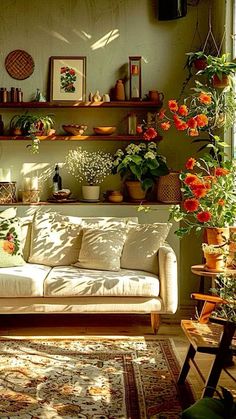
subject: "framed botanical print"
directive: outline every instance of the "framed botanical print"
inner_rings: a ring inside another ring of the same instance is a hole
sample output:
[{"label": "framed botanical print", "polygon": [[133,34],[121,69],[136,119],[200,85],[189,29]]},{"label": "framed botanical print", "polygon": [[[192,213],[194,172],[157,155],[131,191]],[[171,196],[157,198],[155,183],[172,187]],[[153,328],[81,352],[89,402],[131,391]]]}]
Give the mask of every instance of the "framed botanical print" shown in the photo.
[{"label": "framed botanical print", "polygon": [[86,57],[82,56],[77,57],[73,56],[55,56],[50,58],[50,101],[54,102],[59,101],[84,101],[86,96]]}]

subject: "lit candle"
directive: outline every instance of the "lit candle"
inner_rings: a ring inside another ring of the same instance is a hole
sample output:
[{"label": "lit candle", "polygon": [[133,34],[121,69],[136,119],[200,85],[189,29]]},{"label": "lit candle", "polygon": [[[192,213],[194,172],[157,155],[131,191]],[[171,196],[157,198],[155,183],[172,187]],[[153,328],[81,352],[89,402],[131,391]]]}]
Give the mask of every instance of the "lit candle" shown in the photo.
[{"label": "lit candle", "polygon": [[31,182],[31,190],[38,190],[38,177],[36,176],[34,177],[32,177]]},{"label": "lit candle", "polygon": [[26,191],[31,190],[31,179],[30,177],[26,177],[25,179],[24,177],[24,190]]},{"label": "lit candle", "polygon": [[7,168],[7,169],[0,168],[0,181],[3,182],[11,182],[11,169]]}]

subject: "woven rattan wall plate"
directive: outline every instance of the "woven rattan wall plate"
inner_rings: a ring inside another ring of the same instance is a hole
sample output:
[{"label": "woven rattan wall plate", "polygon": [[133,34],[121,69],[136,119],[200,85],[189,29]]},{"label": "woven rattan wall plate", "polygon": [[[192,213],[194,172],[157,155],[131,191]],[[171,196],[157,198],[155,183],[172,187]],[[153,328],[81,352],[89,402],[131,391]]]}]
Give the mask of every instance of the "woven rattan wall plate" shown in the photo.
[{"label": "woven rattan wall plate", "polygon": [[34,69],[34,63],[33,59],[30,54],[29,55],[26,51],[20,50],[14,50],[8,54],[5,60],[5,67],[9,75],[13,78],[19,80],[23,80],[27,78],[33,73]]}]

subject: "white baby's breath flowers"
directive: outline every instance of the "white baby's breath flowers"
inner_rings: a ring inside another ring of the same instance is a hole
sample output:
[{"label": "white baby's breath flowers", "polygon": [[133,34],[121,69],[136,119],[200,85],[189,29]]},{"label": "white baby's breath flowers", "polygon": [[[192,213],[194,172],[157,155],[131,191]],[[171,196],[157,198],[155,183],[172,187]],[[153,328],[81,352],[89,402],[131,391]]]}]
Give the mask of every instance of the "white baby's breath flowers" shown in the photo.
[{"label": "white baby's breath flowers", "polygon": [[107,176],[111,174],[111,171],[113,163],[113,158],[111,154],[100,151],[94,151],[90,152],[79,147],[73,150],[69,150],[69,151],[65,159],[65,164],[67,168],[69,173],[81,182],[85,181],[88,185],[92,185],[101,184]]}]

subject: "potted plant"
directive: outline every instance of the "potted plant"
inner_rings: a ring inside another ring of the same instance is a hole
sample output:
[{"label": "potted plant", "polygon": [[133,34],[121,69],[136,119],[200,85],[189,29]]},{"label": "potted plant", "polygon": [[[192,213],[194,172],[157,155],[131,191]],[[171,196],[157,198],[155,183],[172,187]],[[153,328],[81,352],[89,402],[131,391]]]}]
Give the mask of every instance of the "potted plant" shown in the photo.
[{"label": "potted plant", "polygon": [[[129,193],[131,192],[131,199],[140,201],[145,198],[146,191],[155,185],[156,179],[160,176],[168,174],[169,170],[167,166],[165,157],[158,153],[158,145],[154,142],[142,142],[138,144],[131,143],[123,150],[119,149],[115,152],[113,162],[113,174],[118,173],[126,183]],[[132,187],[135,187],[134,194],[132,196]]]},{"label": "potted plant", "polygon": [[200,70],[197,74],[203,74],[212,82],[214,87],[224,88],[228,85],[233,82],[233,77],[236,71],[236,63],[229,60],[229,54],[224,54],[219,57],[217,57],[210,55],[207,56],[207,65],[204,69]]},{"label": "potted plant", "polygon": [[[181,204],[172,206],[170,210],[170,219],[177,221],[182,221],[183,225],[175,232],[180,238],[192,231],[199,232],[206,229],[210,230],[214,229],[218,234],[217,238],[224,242],[229,239],[229,226],[235,225],[236,217],[236,193],[235,189],[236,175],[236,161],[232,160],[220,161],[216,152],[215,156],[207,154],[197,160],[191,157],[186,163],[186,170],[181,172],[180,177],[182,184],[182,189],[183,200]],[[218,244],[211,240],[211,244]]]},{"label": "potted plant", "polygon": [[29,135],[33,133],[38,136],[45,135],[49,135],[55,132],[54,129],[52,133],[52,128],[54,124],[53,115],[36,115],[30,114],[26,112],[26,113],[19,115],[14,115],[10,122],[10,133],[13,135]]},{"label": "potted plant", "polygon": [[194,66],[197,71],[205,69],[207,63],[207,55],[202,51],[195,51],[197,52],[192,52],[186,53],[187,57],[187,62],[186,60],[185,68],[186,66],[191,74],[192,67]]},{"label": "potted plant", "polygon": [[34,153],[39,153],[39,147],[40,141],[39,137],[43,135],[51,135],[55,133],[55,130],[52,128],[54,124],[53,115],[33,115],[26,112],[26,113],[20,115],[16,115],[11,119],[10,124],[10,133],[17,136],[19,135],[28,136],[32,140],[30,145],[26,146]]},{"label": "potted plant", "polygon": [[69,173],[71,174],[78,180],[87,184],[82,185],[83,200],[94,201],[99,200],[100,188],[100,184],[104,181],[106,177],[112,173],[112,166],[113,158],[111,154],[100,151],[94,151],[90,152],[86,150],[82,149],[82,147],[77,147],[79,148],[73,150],[69,150],[69,151],[65,159],[65,164]]},{"label": "potted plant", "polygon": [[213,272],[220,272],[225,269],[226,265],[226,253],[227,255],[226,247],[226,243],[223,243],[223,245],[215,245],[211,244],[203,243],[202,248],[206,262],[204,268],[205,270]]}]

